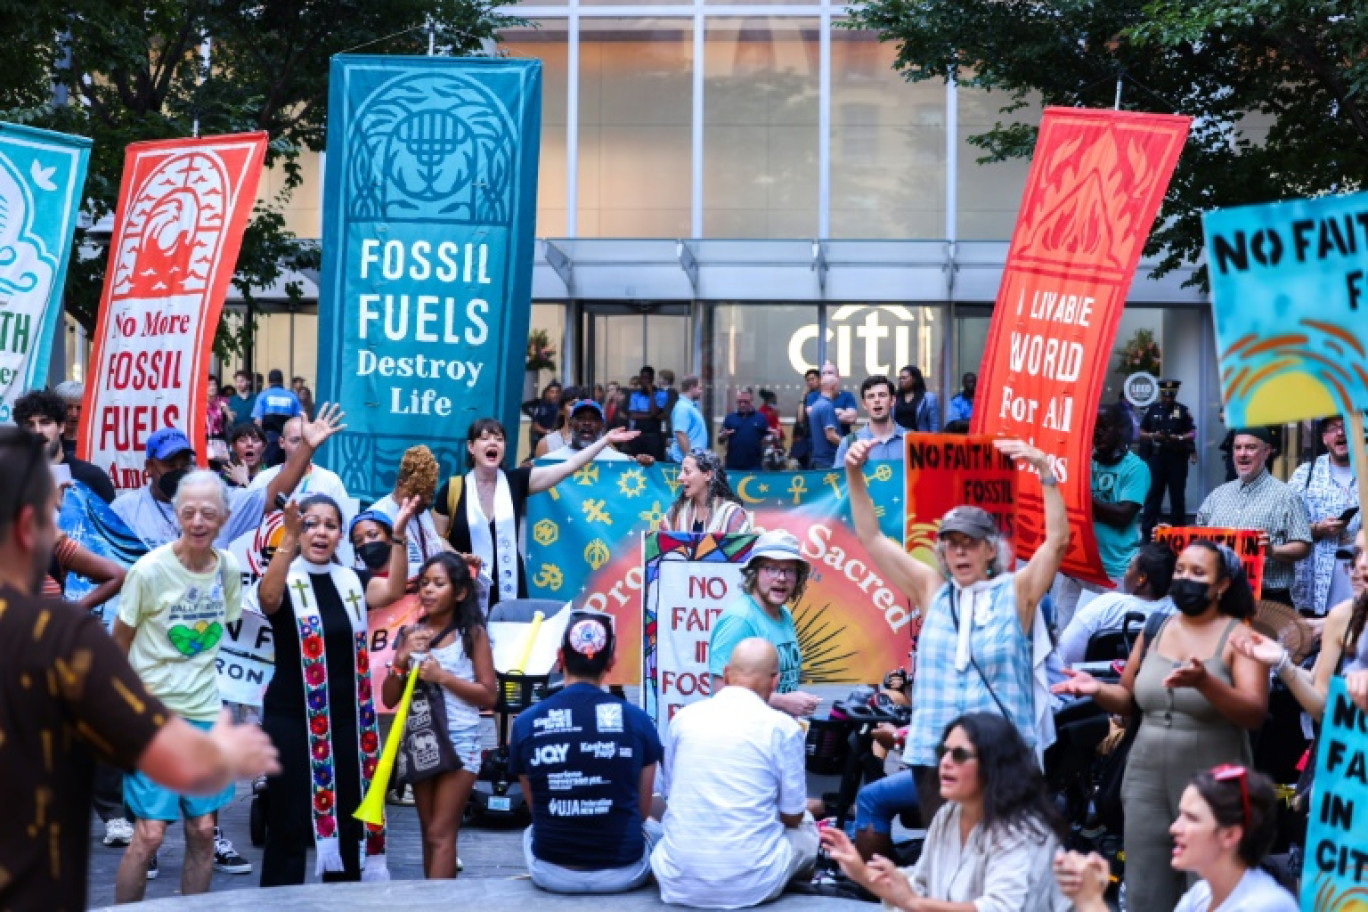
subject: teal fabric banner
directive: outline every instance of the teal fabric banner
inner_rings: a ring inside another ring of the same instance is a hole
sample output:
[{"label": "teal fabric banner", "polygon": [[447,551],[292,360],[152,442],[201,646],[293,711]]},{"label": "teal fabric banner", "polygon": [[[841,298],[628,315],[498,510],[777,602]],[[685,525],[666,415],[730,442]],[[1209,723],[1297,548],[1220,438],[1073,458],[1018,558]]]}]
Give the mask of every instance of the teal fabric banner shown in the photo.
[{"label": "teal fabric banner", "polygon": [[14,125],[0,122],[0,421],[9,421],[14,400],[31,388],[46,386],[51,346],[62,312],[61,299],[90,152],[90,139]]},{"label": "teal fabric banner", "polygon": [[465,432],[474,419],[494,416],[516,435],[530,307],[541,96],[540,61],[475,58],[338,56],[332,60],[324,202],[323,255],[319,310],[319,399],[341,403],[348,429],[332,439],[322,460],[340,474],[350,493],[365,500],[389,494],[402,451],[418,442],[431,447],[445,476],[465,468]]}]

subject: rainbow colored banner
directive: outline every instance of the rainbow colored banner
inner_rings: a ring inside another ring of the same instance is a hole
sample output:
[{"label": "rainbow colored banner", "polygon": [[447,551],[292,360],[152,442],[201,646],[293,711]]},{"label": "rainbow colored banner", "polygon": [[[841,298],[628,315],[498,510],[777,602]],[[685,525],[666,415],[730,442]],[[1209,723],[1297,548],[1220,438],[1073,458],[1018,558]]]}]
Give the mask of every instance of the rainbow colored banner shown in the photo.
[{"label": "rainbow colored banner", "polygon": [[[734,490],[754,517],[755,530],[784,528],[796,534],[814,571],[802,600],[792,609],[804,658],[804,681],[811,683],[861,682],[882,675],[887,669],[904,666],[921,622],[920,613],[881,576],[854,535],[843,470],[803,472],[741,473],[730,476]],[[614,615],[619,644],[642,643],[643,534],[657,531],[678,491],[678,466],[661,464],[648,468],[621,462],[597,462],[585,467],[554,489],[528,500],[526,561],[530,596],[566,600]],[[901,543],[903,519],[902,462],[869,463],[865,474],[884,533]],[[635,649],[620,650],[611,682],[634,686],[642,681],[641,656]]]}]

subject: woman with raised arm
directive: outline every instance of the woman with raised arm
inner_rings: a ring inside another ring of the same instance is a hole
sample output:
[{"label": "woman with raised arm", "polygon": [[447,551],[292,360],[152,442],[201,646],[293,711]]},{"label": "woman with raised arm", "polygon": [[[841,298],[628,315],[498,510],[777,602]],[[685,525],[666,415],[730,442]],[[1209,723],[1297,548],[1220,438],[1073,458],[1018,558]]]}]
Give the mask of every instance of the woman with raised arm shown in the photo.
[{"label": "woman with raised arm", "polygon": [[1070,539],[1065,507],[1046,454],[1019,440],[995,440],[996,449],[1039,473],[1043,487],[1046,536],[1040,547],[1024,567],[1014,573],[1010,554],[991,515],[977,506],[956,506],[942,517],[936,547],[938,570],[915,559],[881,532],[863,473],[871,442],[859,440],[850,446],[845,462],[855,532],[882,574],[923,613],[912,699],[913,711],[903,759],[913,769],[923,820],[930,819],[941,804],[936,771],[936,745],[948,721],[966,713],[989,712],[1008,717],[1026,744],[1041,752],[1041,724],[1049,719],[1048,694],[1038,694],[1045,684],[1034,671],[1049,650],[1049,639],[1037,607],[1050,588]]},{"label": "woman with raised arm", "polygon": [[636,439],[638,432],[616,428],[559,463],[503,470],[508,437],[502,424],[491,417],[473,421],[467,433],[467,475],[453,477],[437,491],[433,506],[438,533],[445,536],[455,551],[477,557],[492,580],[483,610],[487,614],[498,602],[527,597],[526,571],[518,545],[528,497],[552,488],[590,462],[609,444],[617,445]]},{"label": "woman with raised arm", "polygon": [[[270,623],[276,650],[275,672],[263,698],[262,725],[280,751],[281,773],[268,779],[267,834],[260,881],[263,887],[305,883],[307,849],[317,851],[316,870],[324,881],[388,880],[384,828],[363,825],[352,816],[368,791],[380,749],[369,664],[366,611],[373,601],[388,604],[403,596],[408,554],[400,542],[388,548],[389,576],[373,578],[369,571],[354,571],[335,562],[336,550],[344,532],[340,506],[328,496],[315,494],[284,507],[282,540],[258,588],[260,608]],[[394,527],[402,535],[420,502],[411,497],[401,507]]]},{"label": "woman with raised arm", "polygon": [[1127,904],[1131,909],[1173,909],[1188,885],[1184,876],[1169,865],[1173,846],[1169,831],[1188,783],[1196,774],[1219,764],[1252,762],[1248,731],[1262,726],[1267,711],[1269,682],[1266,668],[1236,651],[1232,636],[1254,612],[1254,600],[1239,558],[1230,548],[1199,539],[1186,547],[1178,557],[1168,595],[1179,611],[1174,615],[1154,615],[1135,643],[1119,684],[1105,684],[1082,672],[1066,671],[1070,678],[1055,687],[1056,692],[1090,697],[1107,712],[1128,716],[1138,708],[1140,726],[1130,750],[1122,784]]}]

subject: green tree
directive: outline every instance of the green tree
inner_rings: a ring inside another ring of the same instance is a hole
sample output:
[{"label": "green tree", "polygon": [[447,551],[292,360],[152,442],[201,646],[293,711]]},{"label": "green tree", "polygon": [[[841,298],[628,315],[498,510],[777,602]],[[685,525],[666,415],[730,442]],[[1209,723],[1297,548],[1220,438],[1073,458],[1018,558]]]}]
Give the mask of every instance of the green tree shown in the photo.
[{"label": "green tree", "polygon": [[[1192,115],[1193,128],[1145,253],[1161,256],[1156,276],[1196,260],[1202,249],[1201,212],[1213,208],[1360,189],[1368,178],[1368,21],[1358,0],[1060,0],[867,0],[853,12],[850,26],[875,30],[898,47],[895,66],[909,81],[954,77],[964,85],[1003,92],[1003,115],[1035,104],[1111,108],[1121,80],[1123,108]],[[1037,131],[1032,125],[998,122],[990,131],[969,138],[991,161],[1030,156]],[[1205,285],[1204,269],[1193,280]]]},{"label": "green tree", "polygon": [[[266,164],[286,175],[277,197],[257,206],[246,230],[233,284],[245,300],[276,282],[286,270],[318,269],[318,245],[301,241],[285,228],[282,209],[301,181],[298,162],[301,151],[324,148],[329,58],[341,52],[424,54],[431,40],[442,53],[461,54],[476,51],[502,27],[519,21],[497,12],[493,0],[143,0],[138,4],[121,0],[0,0],[0,119],[91,137],[94,142],[86,188],[89,215],[97,222],[116,205],[126,146],[132,142],[190,136],[197,124],[200,135],[262,130],[270,135]],[[65,309],[87,329],[94,328],[106,264],[104,245],[86,243],[78,236],[65,288]],[[241,349],[250,326],[232,332],[220,325],[215,347],[222,356]],[[297,301],[301,289],[293,282],[286,290]]]}]

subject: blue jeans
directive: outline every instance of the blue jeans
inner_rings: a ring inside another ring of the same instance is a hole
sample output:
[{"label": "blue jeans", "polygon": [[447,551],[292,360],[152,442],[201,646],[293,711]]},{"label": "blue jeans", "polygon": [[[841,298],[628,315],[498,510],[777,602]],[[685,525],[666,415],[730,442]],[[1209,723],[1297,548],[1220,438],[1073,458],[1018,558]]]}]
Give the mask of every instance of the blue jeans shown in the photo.
[{"label": "blue jeans", "polygon": [[882,835],[890,835],[893,818],[905,811],[918,809],[918,793],[911,769],[905,769],[899,772],[861,787],[857,795],[855,825],[857,833],[869,828]]}]

